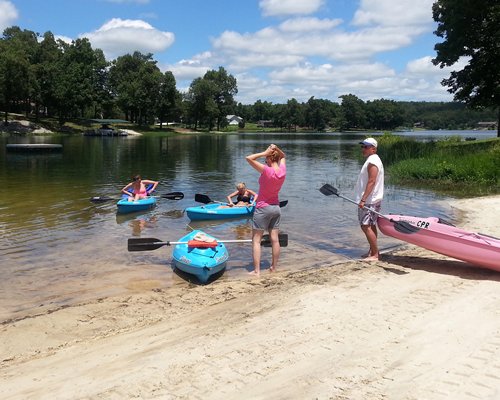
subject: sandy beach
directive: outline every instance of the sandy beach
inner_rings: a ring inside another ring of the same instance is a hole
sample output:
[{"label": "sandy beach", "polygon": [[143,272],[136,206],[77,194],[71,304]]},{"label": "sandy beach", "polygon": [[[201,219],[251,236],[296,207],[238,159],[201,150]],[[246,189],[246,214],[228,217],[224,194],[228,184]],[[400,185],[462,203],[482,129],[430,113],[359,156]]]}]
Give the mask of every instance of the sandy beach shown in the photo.
[{"label": "sandy beach", "polygon": [[[407,246],[394,252],[383,254],[379,262],[369,264],[358,261],[312,268],[306,265],[299,271],[287,271],[287,264],[275,273],[264,272],[261,278],[250,277],[232,281],[216,281],[206,286],[189,285],[162,289],[153,281],[138,281],[138,294],[124,297],[111,297],[50,311],[23,319],[4,321],[0,326],[0,398],[5,399],[318,399],[398,399],[500,399],[500,273],[478,268],[413,246]],[[500,195],[455,201],[452,206],[462,213],[461,227],[500,237]],[[289,247],[295,246],[291,235]]]}]

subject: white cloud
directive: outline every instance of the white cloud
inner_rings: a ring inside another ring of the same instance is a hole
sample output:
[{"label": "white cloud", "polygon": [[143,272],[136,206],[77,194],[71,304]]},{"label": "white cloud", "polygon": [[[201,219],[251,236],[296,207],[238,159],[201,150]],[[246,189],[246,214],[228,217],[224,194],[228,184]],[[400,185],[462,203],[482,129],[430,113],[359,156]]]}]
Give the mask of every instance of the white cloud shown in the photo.
[{"label": "white cloud", "polygon": [[324,64],[319,66],[307,65],[299,67],[287,68],[271,72],[269,76],[274,81],[282,83],[291,84],[298,81],[307,82],[307,85],[321,83],[327,84],[328,86],[333,87],[357,80],[362,76],[364,80],[371,80],[395,76],[394,70],[380,63],[372,63],[370,64],[355,64],[335,66],[328,64]]},{"label": "white cloud", "polygon": [[432,5],[435,0],[400,0],[396,1],[392,0],[361,0],[360,7],[356,12],[353,19],[353,25],[358,26],[377,25],[386,26],[428,25],[433,21],[432,16]]},{"label": "white cloud", "polygon": [[441,77],[448,74],[454,70],[461,70],[467,65],[469,61],[469,57],[461,57],[453,66],[449,67],[441,68],[438,66],[433,65],[432,60],[433,57],[427,56],[418,59],[412,60],[407,63],[406,70],[407,75],[418,76],[430,76],[437,75]]},{"label": "white cloud", "polygon": [[236,97],[236,100],[244,104],[252,104],[259,100],[277,103],[284,103],[287,99],[291,98],[290,93],[290,89],[269,82],[265,80],[262,80],[254,76],[246,74],[236,75],[238,83],[238,89],[239,91]]},{"label": "white cloud", "polygon": [[[270,26],[255,32],[242,33],[234,31],[225,31],[212,41],[214,49],[228,58],[234,57],[233,65],[237,62],[237,58],[242,59],[241,54],[252,54],[256,61],[249,65],[254,66],[269,66],[269,58],[288,60],[291,55],[300,60],[306,57],[325,57],[332,61],[357,63],[362,60],[367,60],[380,53],[394,51],[409,46],[421,35],[429,32],[432,19],[431,7],[433,0],[414,1],[410,0],[362,0],[360,7],[356,13],[352,24],[360,28],[342,26],[342,19],[323,19],[312,17],[291,18],[276,26]],[[296,2],[271,1],[261,1],[261,8],[264,4],[268,7],[290,6]],[[313,8],[317,9],[321,2],[315,2]],[[259,64],[257,60],[265,60],[265,64]],[[286,65],[278,61],[277,67]]]},{"label": "white cloud", "polygon": [[342,19],[321,19],[309,17],[290,19],[282,23],[279,27],[280,30],[284,32],[307,32],[316,31],[329,30],[337,26],[342,23]]},{"label": "white cloud", "polygon": [[311,14],[319,10],[319,9],[323,4],[325,0],[306,0],[308,1],[300,0],[260,0],[259,5],[264,16],[274,16],[297,15],[306,15]]},{"label": "white cloud", "polygon": [[423,75],[438,74],[442,74],[440,68],[432,64],[432,57],[428,56],[413,60],[407,63],[406,70],[408,74],[415,75]]},{"label": "white cloud", "polygon": [[[308,57],[326,57],[331,60],[344,61],[358,61],[362,59],[367,59],[378,53],[396,50],[411,44],[415,37],[425,31],[414,27],[377,27],[351,32],[336,30],[321,32],[316,30],[284,31],[279,28],[268,27],[254,33],[246,33],[242,34],[234,31],[225,31],[217,38],[213,40],[213,45],[216,50],[225,54],[229,57],[248,53],[279,57],[295,56],[299,58]],[[251,63],[255,66],[259,64]]]},{"label": "white cloud", "polygon": [[136,51],[143,53],[155,53],[164,51],[173,44],[175,37],[173,33],[157,30],[148,23],[141,20],[124,20],[117,18],[113,18],[96,31],[82,34],[80,37],[87,37],[91,42],[93,47],[102,49],[108,59],[113,59],[119,56]]},{"label": "white cloud", "polygon": [[18,11],[11,1],[0,0],[0,32],[3,32],[7,28],[15,24],[15,22],[18,18]]},{"label": "white cloud", "polygon": [[158,66],[163,71],[171,71],[176,79],[176,81],[191,81],[199,77],[202,77],[208,70],[214,69],[211,65],[203,63],[199,61],[193,60],[182,60],[175,64],[162,64]]},{"label": "white cloud", "polygon": [[296,55],[268,54],[250,53],[244,53],[240,54],[237,54],[233,56],[228,68],[238,71],[247,70],[253,67],[275,67],[279,65],[282,66],[292,66],[304,60],[304,57]]},{"label": "white cloud", "polygon": [[433,65],[431,56],[427,56],[407,62],[406,69],[397,77],[397,80],[393,87],[393,98],[412,99],[426,101],[451,101],[453,96],[447,91],[447,87],[441,86],[441,81],[445,78],[449,77],[450,72],[454,70],[462,70],[467,64],[469,59],[465,57],[459,59],[457,63],[450,67],[441,68]]}]

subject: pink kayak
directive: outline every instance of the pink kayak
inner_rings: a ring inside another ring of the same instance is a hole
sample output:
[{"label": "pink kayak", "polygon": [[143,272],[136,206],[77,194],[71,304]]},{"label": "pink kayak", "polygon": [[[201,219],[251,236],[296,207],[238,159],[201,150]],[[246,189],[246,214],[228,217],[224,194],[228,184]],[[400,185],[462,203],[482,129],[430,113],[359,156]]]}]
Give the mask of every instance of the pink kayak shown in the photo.
[{"label": "pink kayak", "polygon": [[384,234],[447,256],[500,272],[500,239],[483,234],[467,231],[446,223],[441,222],[439,218],[433,217],[424,218],[400,215],[393,215],[389,214],[378,218],[378,224],[380,231]]}]

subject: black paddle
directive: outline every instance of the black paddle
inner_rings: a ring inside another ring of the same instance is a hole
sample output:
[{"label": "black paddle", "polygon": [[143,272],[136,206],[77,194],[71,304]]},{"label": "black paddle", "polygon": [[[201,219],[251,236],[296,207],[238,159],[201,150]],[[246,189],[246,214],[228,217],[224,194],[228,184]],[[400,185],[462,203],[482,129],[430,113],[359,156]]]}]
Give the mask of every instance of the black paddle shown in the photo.
[{"label": "black paddle", "polygon": [[[187,241],[181,242],[169,242],[171,241],[164,242],[158,239],[154,238],[128,238],[128,251],[132,252],[135,251],[145,251],[154,250],[159,248],[163,246],[167,246],[181,244],[187,244]],[[288,234],[280,233],[279,236],[279,242],[281,247],[287,247],[288,243]],[[253,241],[250,239],[245,239],[241,240],[217,240],[218,243],[250,243]],[[271,241],[268,234],[262,236],[261,245],[265,247],[271,247]]]},{"label": "black paddle", "polygon": [[[168,199],[173,200],[180,200],[184,198],[184,194],[181,192],[173,192],[169,193],[163,194],[159,196],[152,196],[155,197],[159,197]],[[103,196],[96,196],[90,198],[90,201],[93,202],[97,203],[115,200],[119,200],[122,198],[118,198]]]},{"label": "black paddle", "polygon": [[[364,206],[362,207],[393,223],[395,230],[401,233],[408,234],[412,234],[417,232],[421,229],[414,226],[404,221],[396,221],[380,213],[369,207]],[[339,194],[336,188],[329,184],[325,184],[319,189],[321,193],[327,196],[335,195],[353,203],[359,206],[355,201]]]},{"label": "black paddle", "polygon": [[[212,200],[208,195],[200,194],[195,194],[195,201],[198,202],[205,204],[215,203],[226,204],[228,203],[226,203]],[[283,200],[285,201],[280,201],[279,204],[280,207],[284,207],[288,204],[288,200]]]}]

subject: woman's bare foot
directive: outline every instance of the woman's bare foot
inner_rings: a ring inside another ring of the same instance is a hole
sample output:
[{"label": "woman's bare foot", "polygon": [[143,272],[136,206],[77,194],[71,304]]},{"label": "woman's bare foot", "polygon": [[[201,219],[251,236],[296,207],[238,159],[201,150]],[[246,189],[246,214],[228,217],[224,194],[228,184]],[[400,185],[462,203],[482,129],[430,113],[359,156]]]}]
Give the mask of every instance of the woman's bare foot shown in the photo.
[{"label": "woman's bare foot", "polygon": [[[361,254],[361,258],[365,258],[372,257],[371,250],[369,250],[369,251],[365,253],[362,256]],[[377,256],[380,257],[380,253],[379,251]]]},{"label": "woman's bare foot", "polygon": [[276,270],[276,268],[272,266],[269,268],[270,273],[271,272],[275,272]]},{"label": "woman's bare foot", "polygon": [[260,277],[260,271],[256,271],[254,270],[250,272],[247,274],[255,276]]},{"label": "woman's bare foot", "polygon": [[365,253],[362,256],[361,254],[361,259],[369,258],[373,257],[377,257],[377,260],[380,256],[380,251],[376,256],[372,256],[371,251],[370,249],[369,251]]},{"label": "woman's bare foot", "polygon": [[368,262],[374,262],[379,261],[379,256],[377,255],[375,256],[369,256],[361,259],[361,261]]}]

